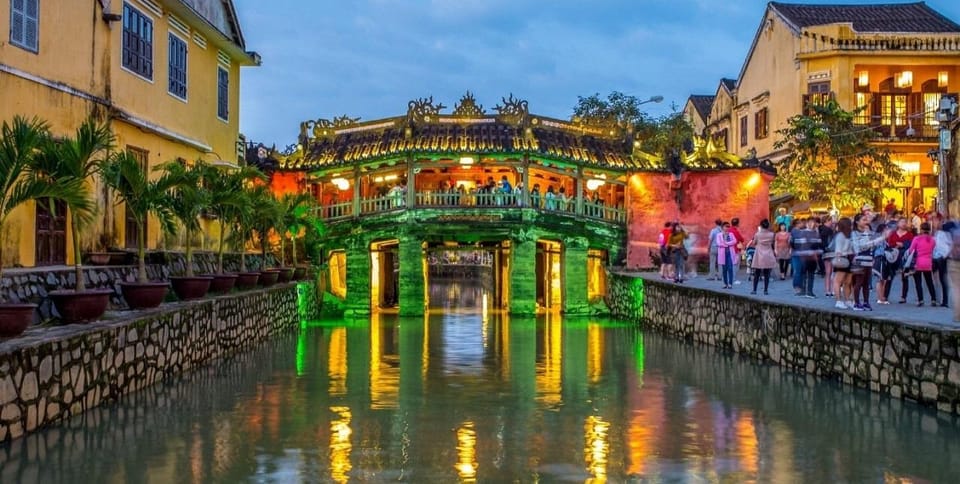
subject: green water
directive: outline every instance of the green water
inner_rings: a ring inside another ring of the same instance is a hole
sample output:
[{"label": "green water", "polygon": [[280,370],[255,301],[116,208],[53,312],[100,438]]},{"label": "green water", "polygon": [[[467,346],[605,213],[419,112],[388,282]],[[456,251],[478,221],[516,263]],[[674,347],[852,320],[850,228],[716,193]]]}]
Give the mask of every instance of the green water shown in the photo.
[{"label": "green water", "polygon": [[237,358],[207,367],[169,384],[156,386],[0,449],[0,483],[130,482],[171,483],[220,482],[451,482],[476,480],[482,482],[625,482],[960,482],[960,432],[955,419],[920,407],[754,363],[709,349],[642,332],[630,324],[591,319],[563,319],[557,315],[518,320],[474,308],[484,300],[482,288],[454,287],[447,292],[469,307],[450,305],[424,318],[375,317],[365,321],[319,321]]}]

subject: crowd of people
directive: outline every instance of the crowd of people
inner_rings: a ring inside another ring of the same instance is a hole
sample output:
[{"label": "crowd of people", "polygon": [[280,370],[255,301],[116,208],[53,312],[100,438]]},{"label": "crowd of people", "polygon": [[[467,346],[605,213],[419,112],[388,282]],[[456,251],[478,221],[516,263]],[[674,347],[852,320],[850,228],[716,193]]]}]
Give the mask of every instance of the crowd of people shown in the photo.
[{"label": "crowd of people", "polygon": [[[874,305],[891,305],[891,292],[894,281],[900,282],[898,304],[912,303],[920,306],[953,307],[953,320],[960,323],[960,225],[936,212],[915,211],[907,216],[888,205],[882,213],[876,213],[869,204],[852,217],[828,216],[795,217],[782,207],[772,223],[769,219],[762,220],[751,238],[744,238],[738,219],[717,220],[708,237],[709,270],[708,279],[721,281],[725,290],[741,283],[736,278],[741,265],[745,265],[748,279],[752,284],[751,294],[769,294],[770,278],[790,279],[796,297],[818,298],[818,278],[822,278],[822,296],[834,298],[836,308],[857,311],[874,311]],[[667,222],[659,236],[661,277],[681,283],[688,272],[686,267],[689,256],[689,235],[680,222]],[[911,280],[914,297],[910,298]],[[870,295],[875,289],[875,299]]]}]

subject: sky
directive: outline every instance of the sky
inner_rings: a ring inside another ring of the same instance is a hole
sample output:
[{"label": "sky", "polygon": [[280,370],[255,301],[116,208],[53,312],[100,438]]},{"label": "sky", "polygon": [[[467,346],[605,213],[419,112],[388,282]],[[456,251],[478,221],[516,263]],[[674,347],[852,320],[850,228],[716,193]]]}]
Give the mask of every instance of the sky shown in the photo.
[{"label": "sky", "polygon": [[[620,91],[645,99],[663,95],[663,103],[644,105],[654,117],[681,108],[690,94],[714,94],[722,76],[736,79],[766,7],[766,1],[756,0],[235,0],[247,47],[262,55],[263,66],[243,69],[241,81],[241,131],[250,140],[282,148],[296,142],[300,122],[343,115],[369,120],[406,114],[409,100],[429,96],[451,108],[469,90],[488,112],[508,94],[527,100],[531,113],[568,119],[579,96]],[[955,0],[927,0],[928,5],[960,23],[960,3]],[[803,3],[882,3],[835,0],[809,0]]]}]

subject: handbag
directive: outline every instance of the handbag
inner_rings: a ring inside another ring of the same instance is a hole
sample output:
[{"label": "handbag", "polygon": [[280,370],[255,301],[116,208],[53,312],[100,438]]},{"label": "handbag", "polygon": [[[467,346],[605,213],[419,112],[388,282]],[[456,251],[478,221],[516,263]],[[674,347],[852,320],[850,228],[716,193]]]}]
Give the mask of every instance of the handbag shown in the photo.
[{"label": "handbag", "polygon": [[850,256],[836,256],[833,261],[833,267],[839,269],[845,269],[850,267]]},{"label": "handbag", "polygon": [[859,254],[854,257],[853,263],[858,267],[868,267],[872,268],[873,266],[874,259],[873,255],[863,254]]}]

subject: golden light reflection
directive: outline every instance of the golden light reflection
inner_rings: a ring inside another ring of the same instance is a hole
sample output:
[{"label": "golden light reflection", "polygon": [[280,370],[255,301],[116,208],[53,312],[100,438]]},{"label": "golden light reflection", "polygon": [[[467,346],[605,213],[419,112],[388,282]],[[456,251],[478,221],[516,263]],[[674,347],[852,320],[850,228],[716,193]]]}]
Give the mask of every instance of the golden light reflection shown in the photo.
[{"label": "golden light reflection", "polygon": [[562,327],[559,315],[552,313],[548,313],[546,322],[544,324],[544,352],[543,357],[537,365],[536,381],[539,401],[552,406],[562,402],[562,358],[563,354],[562,341]]},{"label": "golden light reflection", "polygon": [[758,472],[759,464],[759,444],[752,414],[749,412],[744,412],[738,418],[735,424],[735,428],[738,445],[738,452],[741,462],[741,469],[749,474],[754,475]]},{"label": "golden light reflection", "polygon": [[505,381],[510,381],[511,377],[511,364],[509,316],[507,313],[503,313],[500,320],[499,339],[499,346],[501,378]]},{"label": "golden light reflection", "polygon": [[481,324],[481,328],[482,344],[485,349],[489,347],[489,321],[487,307],[487,295],[485,291],[482,295]]},{"label": "golden light reflection", "polygon": [[384,344],[382,336],[382,327],[380,314],[375,312],[370,315],[370,381],[369,388],[371,403],[371,408],[376,409],[396,408],[398,404],[400,376],[398,367],[393,366],[386,362],[384,356]]},{"label": "golden light reflection", "polygon": [[605,269],[607,256],[606,251],[595,249],[588,249],[587,270],[588,300],[592,303],[602,299],[606,294],[607,290],[606,271]]},{"label": "golden light reflection", "polygon": [[329,266],[329,292],[334,295],[342,299],[346,297],[346,255],[344,251],[335,251],[330,254],[328,268]]},{"label": "golden light reflection", "polygon": [[603,329],[597,324],[589,324],[587,330],[587,372],[590,383],[596,383],[600,381],[603,369],[602,364],[604,350]]},{"label": "golden light reflection", "polygon": [[558,309],[562,307],[562,273],[561,258],[559,253],[551,253],[550,256],[551,261],[550,286],[550,307]]},{"label": "golden light reflection", "polygon": [[347,349],[347,333],[346,328],[341,327],[333,329],[331,333],[328,354],[329,395],[345,395],[347,390],[347,374],[348,370]]},{"label": "golden light reflection", "polygon": [[606,480],[609,449],[608,435],[610,424],[604,421],[602,417],[596,416],[587,416],[584,426],[585,445],[584,443],[584,456],[587,471],[593,476],[585,482],[605,482]]},{"label": "golden light reflection", "polygon": [[330,407],[331,411],[337,414],[337,419],[330,422],[330,462],[331,480],[340,483],[348,482],[349,478],[349,474],[352,468],[351,457],[351,452],[352,448],[351,437],[352,431],[350,426],[352,418],[352,414],[349,407],[339,406]]},{"label": "golden light reflection", "polygon": [[478,463],[476,459],[476,455],[477,435],[472,421],[465,421],[457,430],[457,463],[455,466],[461,480],[465,482],[475,482],[478,469]]},{"label": "golden light reflection", "polygon": [[429,346],[430,331],[429,324],[429,312],[425,312],[423,322],[423,342],[421,352],[421,377],[423,382],[426,382],[429,368],[429,357],[430,359]]}]

